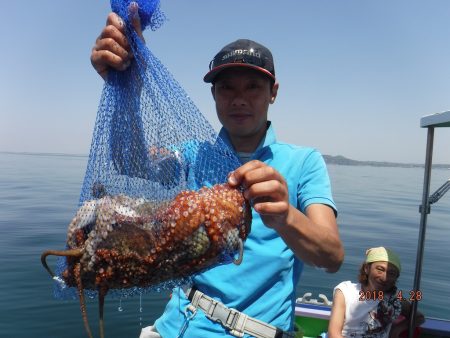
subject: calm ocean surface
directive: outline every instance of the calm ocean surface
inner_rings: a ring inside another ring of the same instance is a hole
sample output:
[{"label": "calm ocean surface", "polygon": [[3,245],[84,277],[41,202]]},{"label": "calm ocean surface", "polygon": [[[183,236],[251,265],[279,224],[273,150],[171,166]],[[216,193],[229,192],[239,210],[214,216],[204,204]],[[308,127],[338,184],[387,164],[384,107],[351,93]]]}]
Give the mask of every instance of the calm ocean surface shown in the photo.
[{"label": "calm ocean surface", "polygon": [[[52,294],[52,281],[40,264],[40,254],[47,249],[63,249],[65,244],[66,228],[76,211],[87,158],[70,156],[30,155],[0,153],[0,337],[41,337],[58,338],[85,337],[78,301],[54,300]],[[398,286],[407,294],[412,289],[420,216],[417,209],[421,201],[423,169],[359,167],[329,165],[329,171],[333,186],[334,197],[339,209],[338,223],[346,251],[345,263],[337,274],[331,274],[309,267],[305,268],[298,289],[299,297],[310,290],[316,297],[320,292],[331,298],[332,288],[342,280],[355,279],[366,248],[383,245],[395,248],[402,259],[403,270]],[[421,290],[423,297],[418,308],[428,316],[450,319],[449,301],[450,297],[450,193],[432,207],[428,220]],[[105,310],[106,336],[110,338],[119,337],[138,337],[141,325],[148,325],[161,313],[168,298],[168,293],[149,293],[139,297],[122,300],[107,298]],[[450,170],[434,170],[430,187],[432,193],[450,177]],[[97,300],[89,300],[88,313],[94,336],[98,336],[97,316]]]}]

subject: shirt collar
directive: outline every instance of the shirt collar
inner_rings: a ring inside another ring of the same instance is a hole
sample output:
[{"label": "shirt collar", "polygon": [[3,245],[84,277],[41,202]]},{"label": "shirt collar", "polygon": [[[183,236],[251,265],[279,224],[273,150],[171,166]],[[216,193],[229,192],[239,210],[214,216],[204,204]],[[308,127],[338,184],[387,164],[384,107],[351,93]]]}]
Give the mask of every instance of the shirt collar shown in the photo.
[{"label": "shirt collar", "polygon": [[[272,121],[268,121],[268,127],[264,136],[254,153],[260,152],[263,149],[275,143],[276,143],[276,137],[274,129],[271,122]],[[232,149],[234,150],[234,147],[232,145],[228,132],[222,127],[219,133],[219,137]]]}]

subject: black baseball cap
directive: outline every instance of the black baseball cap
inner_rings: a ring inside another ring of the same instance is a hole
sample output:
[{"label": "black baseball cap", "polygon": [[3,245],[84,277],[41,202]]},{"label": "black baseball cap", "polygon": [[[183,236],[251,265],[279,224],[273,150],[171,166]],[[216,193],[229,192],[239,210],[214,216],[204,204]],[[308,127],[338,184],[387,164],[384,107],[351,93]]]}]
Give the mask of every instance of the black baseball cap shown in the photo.
[{"label": "black baseball cap", "polygon": [[275,80],[275,75],[274,64],[272,54],[268,48],[254,41],[246,39],[239,39],[225,46],[218,52],[210,63],[209,67],[209,71],[204,77],[204,81],[208,83],[212,83],[220,72],[225,69],[232,67],[245,67],[252,68],[261,72],[273,80]]}]

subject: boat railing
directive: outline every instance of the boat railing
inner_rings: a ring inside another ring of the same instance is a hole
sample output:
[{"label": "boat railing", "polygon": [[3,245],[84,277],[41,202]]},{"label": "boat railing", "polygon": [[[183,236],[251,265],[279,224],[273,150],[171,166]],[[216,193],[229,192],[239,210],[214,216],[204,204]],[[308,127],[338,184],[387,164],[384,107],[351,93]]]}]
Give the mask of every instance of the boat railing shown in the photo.
[{"label": "boat railing", "polygon": [[437,202],[440,198],[444,196],[445,193],[449,190],[450,190],[450,179],[448,179],[445,183],[434,192],[429,198],[429,204],[432,204]]},{"label": "boat railing", "polygon": [[[422,117],[420,121],[420,126],[423,128],[427,128],[427,138],[425,158],[424,175],[422,198],[422,202],[419,208],[420,214],[420,222],[418,243],[417,247],[416,264],[414,278],[414,283],[413,290],[420,290],[420,284],[422,269],[422,264],[424,248],[425,235],[427,223],[427,217],[430,212],[431,199],[435,202],[440,199],[443,195],[450,187],[449,180],[442,186],[431,196],[429,194],[430,183],[432,164],[434,136],[434,129],[440,127],[450,127],[450,111],[434,114]],[[418,302],[413,302],[412,304],[409,322],[408,338],[413,338]]]},{"label": "boat railing", "polygon": [[326,295],[322,294],[319,294],[318,297],[320,299],[312,298],[311,299],[312,293],[310,292],[306,292],[303,296],[296,299],[296,302],[299,303],[304,304],[323,305],[331,307],[333,302],[329,300]]}]

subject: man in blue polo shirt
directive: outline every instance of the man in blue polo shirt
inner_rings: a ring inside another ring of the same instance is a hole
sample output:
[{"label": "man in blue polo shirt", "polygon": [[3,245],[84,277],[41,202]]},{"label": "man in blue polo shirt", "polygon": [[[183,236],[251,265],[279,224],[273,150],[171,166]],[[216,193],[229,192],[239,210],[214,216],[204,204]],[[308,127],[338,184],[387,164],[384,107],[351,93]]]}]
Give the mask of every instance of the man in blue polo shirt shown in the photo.
[{"label": "man in blue polo shirt", "polygon": [[[245,257],[241,265],[224,265],[218,266],[196,276],[190,289],[176,289],[163,314],[152,326],[142,329],[141,337],[225,337],[236,336],[273,337],[291,337],[293,329],[295,291],[304,263],[323,268],[330,272],[337,272],[343,260],[344,253],[336,222],[336,208],[332,198],[328,174],[322,156],[314,149],[283,143],[276,140],[274,128],[268,118],[268,108],[276,99],[279,85],[276,80],[272,54],[265,46],[250,40],[241,39],[226,45],[214,58],[203,81],[212,84],[211,92],[216,105],[217,115],[223,127],[218,135],[234,150],[241,160],[243,165],[229,175],[229,185],[243,185],[245,197],[251,201],[253,218],[251,232],[244,246]],[[121,21],[116,15],[110,14],[107,23],[92,51],[91,60],[95,69],[105,78],[109,67],[122,70],[129,64],[127,46]],[[137,18],[134,25],[139,34],[140,28]]]}]

